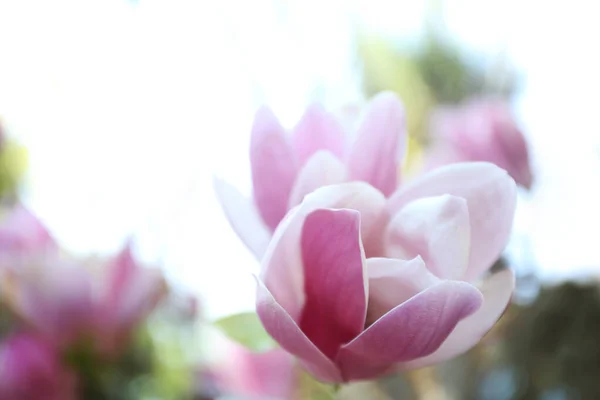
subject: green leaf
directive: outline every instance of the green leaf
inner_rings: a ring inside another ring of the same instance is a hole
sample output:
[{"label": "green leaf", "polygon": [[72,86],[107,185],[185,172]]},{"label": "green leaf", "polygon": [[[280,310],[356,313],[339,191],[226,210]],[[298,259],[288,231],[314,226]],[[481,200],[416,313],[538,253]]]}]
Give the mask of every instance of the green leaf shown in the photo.
[{"label": "green leaf", "polygon": [[255,352],[263,352],[278,347],[274,341],[265,330],[256,313],[252,312],[245,312],[223,318],[214,322],[214,325],[218,328],[230,339]]},{"label": "green leaf", "polygon": [[340,390],[338,386],[329,385],[316,380],[309,374],[301,370],[299,380],[299,394],[298,399],[323,400],[335,400],[337,391]]}]

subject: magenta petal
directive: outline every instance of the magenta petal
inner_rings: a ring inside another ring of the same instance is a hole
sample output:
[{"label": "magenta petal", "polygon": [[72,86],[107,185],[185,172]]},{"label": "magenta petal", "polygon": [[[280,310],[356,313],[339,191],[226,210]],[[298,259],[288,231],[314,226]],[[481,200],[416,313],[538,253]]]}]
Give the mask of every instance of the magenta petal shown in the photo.
[{"label": "magenta petal", "polygon": [[368,182],[387,196],[391,195],[398,186],[400,162],[404,151],[405,135],[405,125],[404,110],[398,97],[390,92],[384,92],[377,95],[370,103],[358,131],[356,140],[350,152],[348,162],[351,179]]},{"label": "magenta petal", "polygon": [[300,359],[304,367],[313,375],[320,380],[327,382],[341,382],[341,376],[340,372],[334,363],[323,354],[307,337],[300,329],[291,317],[273,297],[265,285],[259,280],[257,280],[258,285],[257,290],[257,312],[260,319],[267,332],[287,351]]},{"label": "magenta petal", "polygon": [[130,247],[128,244],[121,252],[107,267],[107,287],[101,304],[106,315],[105,321],[109,326],[103,327],[114,332],[126,332],[131,329],[151,312],[165,293],[165,285],[163,276],[159,270],[141,267],[134,258]]},{"label": "magenta petal", "polygon": [[479,277],[488,269],[499,256],[506,245],[511,231],[516,204],[516,185],[513,179],[502,169],[492,164],[483,162],[474,163],[460,163],[442,167],[420,177],[397,192],[389,199],[388,209],[392,216],[413,200],[424,197],[437,196],[447,194],[464,198],[467,202],[471,227],[471,244],[469,260],[469,266],[463,278],[469,280]]},{"label": "magenta petal", "polygon": [[444,279],[460,279],[465,272],[469,262],[470,246],[470,223],[467,202],[464,198],[448,195],[429,197],[416,200],[408,204],[398,213],[394,216],[387,229],[386,236],[386,256],[395,258],[410,259],[418,256],[422,257],[429,270],[439,278]]},{"label": "magenta petal", "polygon": [[425,356],[437,350],[455,327],[459,321],[476,311],[482,304],[482,294],[474,287],[464,282],[444,281],[424,291],[398,306],[382,317],[351,342],[341,348],[336,361],[341,367],[344,379],[348,381],[374,378],[389,371],[394,364]]},{"label": "magenta petal", "polygon": [[367,304],[367,286],[364,267],[365,260],[360,237],[360,214],[355,210],[340,210],[322,209],[314,211],[306,217],[303,229],[301,242],[305,281],[306,298],[300,324],[301,329],[314,344],[327,356],[333,359],[341,345],[349,342],[357,336],[364,328]]},{"label": "magenta petal", "polygon": [[215,191],[226,217],[234,230],[250,251],[259,259],[263,257],[271,237],[271,233],[264,223],[256,207],[251,200],[245,197],[236,189],[223,180],[215,177],[213,183]]},{"label": "magenta petal", "polygon": [[392,309],[413,297],[422,291],[438,283],[439,279],[429,272],[421,257],[417,257],[411,260],[405,260],[385,258],[371,258],[367,260],[367,270],[369,281],[369,294],[367,324],[370,325]]},{"label": "magenta petal", "polygon": [[288,210],[289,197],[297,174],[297,167],[295,157],[292,149],[285,134],[285,130],[270,110],[264,108],[257,111],[251,137],[251,152],[250,156],[254,194],[254,199],[261,216],[266,224],[271,230],[275,229]]},{"label": "magenta petal", "polygon": [[317,151],[322,150],[329,151],[338,158],[342,158],[344,153],[345,141],[343,127],[334,115],[328,112],[319,104],[310,105],[292,133],[292,141],[294,149],[300,165],[304,165]]},{"label": "magenta petal", "polygon": [[304,289],[304,278],[302,257],[300,249],[301,235],[305,218],[314,210],[327,208],[338,209],[345,208],[359,211],[361,220],[361,236],[363,241],[370,236],[371,232],[380,230],[379,225],[385,206],[386,200],[380,192],[366,183],[357,182],[322,187],[307,195],[301,205],[291,210],[281,222],[277,228],[262,260],[261,278],[279,304],[298,322],[305,298]]},{"label": "magenta petal", "polygon": [[44,339],[28,333],[17,333],[2,339],[0,343],[0,399],[6,400],[17,399],[73,400],[77,398],[76,393],[76,376],[64,364],[60,352]]},{"label": "magenta petal", "polygon": [[480,288],[484,298],[483,303],[480,309],[460,322],[444,343],[433,353],[427,356],[407,363],[402,369],[410,369],[423,367],[444,361],[457,356],[467,351],[478,343],[482,338],[495,324],[507,307],[513,292],[514,286],[514,274],[509,270],[504,270],[493,275],[485,280]]},{"label": "magenta petal", "polygon": [[346,167],[340,160],[331,153],[327,151],[319,150],[312,156],[300,171],[290,196],[290,208],[300,204],[304,197],[306,195],[323,186],[342,183],[346,180]]}]

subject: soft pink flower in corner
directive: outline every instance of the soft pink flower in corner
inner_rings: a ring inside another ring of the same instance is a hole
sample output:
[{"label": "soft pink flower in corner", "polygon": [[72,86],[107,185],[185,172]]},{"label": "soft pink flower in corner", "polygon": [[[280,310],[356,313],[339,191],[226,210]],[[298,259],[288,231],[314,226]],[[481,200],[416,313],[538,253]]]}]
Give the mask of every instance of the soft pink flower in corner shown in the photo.
[{"label": "soft pink flower in corner", "polygon": [[305,195],[322,186],[350,181],[361,181],[368,182],[388,197],[395,191],[399,183],[400,166],[405,146],[405,128],[404,111],[400,100],[391,92],[382,92],[367,105],[355,133],[349,133],[341,120],[317,104],[311,105],[291,132],[287,132],[268,108],[262,108],[257,112],[252,130],[250,155],[253,189],[253,200],[247,199],[234,188],[221,180],[215,179],[215,190],[228,219],[239,236],[258,258],[262,257],[274,230],[289,210],[300,203]]},{"label": "soft pink flower in corner", "polygon": [[533,182],[528,145],[507,104],[499,100],[485,99],[475,99],[458,106],[440,108],[432,117],[431,126],[432,145],[425,163],[427,169],[432,169],[441,165],[458,162],[471,161],[485,161],[493,163],[507,171],[519,185],[529,189]]},{"label": "soft pink flower in corner", "polygon": [[76,400],[76,381],[73,373],[65,369],[56,350],[47,342],[35,336],[28,334],[15,334],[0,343],[0,399],[4,400],[21,399]]},{"label": "soft pink flower in corner", "polygon": [[253,352],[232,342],[228,347],[225,359],[215,370],[218,385],[223,393],[251,399],[262,399],[285,400],[292,399],[298,388],[298,376],[294,359],[290,354],[281,349],[275,349],[264,352]]},{"label": "soft pink flower in corner", "polygon": [[55,257],[45,257],[34,262],[30,262],[13,271],[8,299],[12,308],[35,329],[58,346],[68,347],[83,339],[90,339],[98,351],[109,355],[118,351],[131,332],[153,309],[165,293],[165,284],[161,273],[157,270],[141,267],[134,261],[128,245],[117,257],[109,260],[99,260],[85,261]]},{"label": "soft pink flower in corner", "polygon": [[[516,201],[516,184],[503,170],[489,163],[470,163],[447,166],[417,179],[388,198],[367,183],[355,182],[323,187],[306,196],[301,205],[290,212],[277,229],[264,257],[258,292],[257,311],[266,329],[284,349],[297,356],[303,365],[320,380],[338,382],[374,378],[392,370],[421,367],[451,358],[473,347],[499,318],[509,301],[514,284],[512,272],[505,271],[485,278],[480,290],[475,286],[499,256],[509,238]],[[367,245],[374,242],[381,242],[382,246]]]}]

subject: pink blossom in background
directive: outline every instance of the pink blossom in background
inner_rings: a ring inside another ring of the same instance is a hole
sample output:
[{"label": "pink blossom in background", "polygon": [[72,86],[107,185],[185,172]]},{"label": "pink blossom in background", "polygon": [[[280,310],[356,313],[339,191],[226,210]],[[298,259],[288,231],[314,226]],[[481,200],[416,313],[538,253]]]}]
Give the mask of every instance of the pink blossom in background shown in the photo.
[{"label": "pink blossom in background", "polygon": [[158,270],[140,267],[132,256],[128,245],[119,255],[112,259],[103,261],[92,260],[91,264],[84,261],[57,257],[46,257],[30,260],[14,270],[10,278],[9,305],[39,332],[50,340],[62,347],[76,344],[78,340],[91,338],[98,351],[109,355],[119,350],[127,339],[130,333],[153,309],[165,293],[164,279]]},{"label": "pink blossom in background", "polygon": [[507,104],[499,100],[485,99],[474,99],[462,105],[442,108],[437,111],[432,118],[431,127],[432,145],[426,160],[426,169],[432,169],[441,165],[458,162],[471,161],[485,161],[493,163],[508,171],[518,184],[526,188],[530,188],[533,182],[528,145]]},{"label": "pink blossom in background", "polygon": [[[300,359],[301,363],[319,379],[331,383],[374,378],[393,370],[427,365],[450,358],[474,346],[496,321],[508,303],[513,286],[512,272],[504,272],[491,276],[482,287],[483,293],[467,281],[477,282],[497,258],[508,240],[516,201],[515,183],[501,168],[485,163],[452,165],[423,176],[394,193],[389,200],[377,189],[365,183],[356,182],[323,187],[306,196],[301,205],[290,212],[278,227],[264,257],[258,288],[257,311],[266,329],[283,348]],[[461,321],[469,321],[467,329],[460,330]]]},{"label": "pink blossom in background", "polygon": [[99,332],[99,341],[104,341],[106,347],[105,351],[110,351],[118,349],[123,341],[127,339],[131,331],[151,313],[167,292],[166,283],[160,270],[153,268],[145,268],[139,265],[133,256],[130,245],[127,245],[116,257],[108,262],[103,271],[104,284],[97,299],[97,306],[99,317],[96,328]]},{"label": "pink blossom in background", "polygon": [[232,342],[227,349],[224,360],[215,371],[222,392],[227,394],[241,396],[248,399],[257,399],[287,400],[292,398],[298,387],[297,383],[298,377],[294,359],[290,354],[280,348],[260,353],[251,351]]},{"label": "pink blossom in background", "polygon": [[48,343],[38,337],[27,334],[14,334],[0,343],[0,400],[34,399],[57,400],[76,400],[76,384],[74,375],[63,367],[59,356],[55,349]]},{"label": "pink blossom in background", "polygon": [[253,200],[246,199],[237,190],[221,180],[215,180],[216,192],[227,217],[237,233],[252,252],[259,258],[263,255],[273,232],[288,210],[300,203],[305,195],[322,186],[349,181],[361,181],[368,182],[388,197],[395,191],[399,183],[400,164],[405,146],[405,130],[404,111],[400,100],[391,92],[382,92],[367,105],[355,133],[347,133],[349,127],[343,125],[343,121],[317,104],[311,105],[296,126],[288,133],[270,110],[264,107],[257,112],[252,130],[250,155],[253,189]]}]

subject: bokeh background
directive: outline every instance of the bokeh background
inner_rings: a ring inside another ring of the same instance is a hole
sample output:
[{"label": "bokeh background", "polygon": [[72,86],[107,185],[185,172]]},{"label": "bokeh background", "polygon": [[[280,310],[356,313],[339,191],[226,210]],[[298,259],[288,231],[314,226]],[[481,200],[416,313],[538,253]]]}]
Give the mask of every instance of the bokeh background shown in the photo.
[{"label": "bokeh background", "polygon": [[[411,139],[408,170],[417,166],[427,142],[424,122],[436,103],[458,103],[470,94],[484,92],[504,95],[529,143],[535,181],[530,190],[521,189],[513,236],[503,260],[519,275],[514,316],[509,312],[503,322],[519,324],[514,349],[499,351],[507,357],[491,357],[499,343],[490,344],[476,360],[481,375],[470,394],[461,393],[454,398],[495,399],[513,398],[592,399],[600,389],[581,377],[600,365],[600,356],[596,356],[598,305],[595,283],[600,275],[599,235],[600,209],[600,125],[597,112],[600,87],[599,27],[593,1],[573,0],[568,2],[469,0],[424,1],[384,0],[268,0],[240,1],[131,0],[81,1],[54,0],[50,1],[0,1],[0,119],[11,149],[5,170],[20,178],[19,197],[47,226],[63,247],[78,255],[115,253],[133,233],[139,258],[161,266],[172,285],[201,297],[206,318],[211,320],[253,308],[254,285],[251,275],[257,263],[228,225],[212,190],[213,176],[220,176],[249,194],[251,189],[248,153],[250,125],[256,108],[267,102],[287,126],[293,126],[309,101],[320,101],[333,108],[363,102],[378,89],[391,89],[401,94],[407,106]],[[545,377],[523,383],[513,376],[526,376],[528,371],[537,371]],[[576,325],[569,317],[581,322],[576,333],[560,331]],[[448,387],[463,386],[457,377],[449,378]],[[539,358],[522,360],[517,358],[532,351]],[[590,391],[572,394],[566,386]],[[470,356],[459,362],[474,368]],[[586,287],[565,281],[589,282]],[[587,345],[574,346],[577,337]],[[511,374],[508,365],[521,372]]]}]

